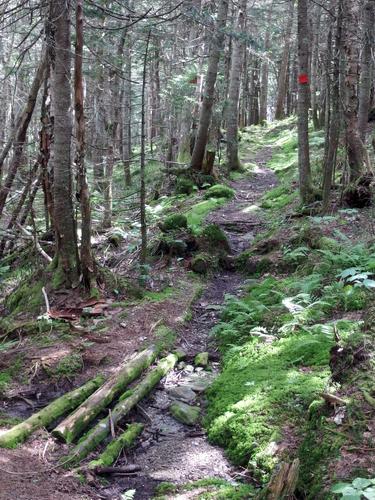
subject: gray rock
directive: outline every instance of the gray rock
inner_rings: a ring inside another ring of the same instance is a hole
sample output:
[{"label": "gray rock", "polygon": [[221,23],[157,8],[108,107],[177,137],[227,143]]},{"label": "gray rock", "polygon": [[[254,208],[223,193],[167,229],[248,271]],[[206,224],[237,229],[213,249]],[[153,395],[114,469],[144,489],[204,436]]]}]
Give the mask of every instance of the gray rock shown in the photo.
[{"label": "gray rock", "polygon": [[199,417],[200,413],[200,409],[198,407],[192,406],[180,401],[174,401],[170,407],[170,411],[173,417],[178,421],[184,424],[189,425],[194,425],[197,421]]},{"label": "gray rock", "polygon": [[193,402],[196,398],[196,395],[194,391],[190,388],[186,386],[177,386],[169,389],[168,388],[168,393],[171,398],[179,400],[184,402],[189,403]]},{"label": "gray rock", "polygon": [[209,375],[204,376],[200,373],[201,374],[195,376],[191,376],[184,381],[184,386],[188,387],[194,391],[197,392],[203,392],[210,386],[213,381],[215,377],[211,375],[207,376]]}]

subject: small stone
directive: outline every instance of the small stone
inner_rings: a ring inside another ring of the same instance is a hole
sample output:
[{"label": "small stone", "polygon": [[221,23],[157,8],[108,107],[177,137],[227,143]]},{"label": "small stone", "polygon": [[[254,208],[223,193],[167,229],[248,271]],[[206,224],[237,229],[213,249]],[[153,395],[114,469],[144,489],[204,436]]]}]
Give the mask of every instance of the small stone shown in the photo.
[{"label": "small stone", "polygon": [[193,373],[194,371],[194,367],[191,365],[186,365],[185,370],[187,372]]},{"label": "small stone", "polygon": [[197,421],[199,417],[200,411],[199,407],[192,406],[180,401],[176,401],[171,404],[170,409],[171,415],[178,421],[184,424],[189,425],[194,425]]},{"label": "small stone", "polygon": [[173,387],[169,389],[168,388],[168,393],[171,398],[179,400],[184,402],[189,403],[193,402],[196,398],[196,395],[194,391],[190,388],[186,386],[176,386],[178,387]]},{"label": "small stone", "polygon": [[186,367],[186,363],[182,361],[177,364],[177,368],[178,370],[182,370]]},{"label": "small stone", "polygon": [[207,367],[208,363],[208,352],[203,352],[196,355],[194,362],[196,366],[205,367]]}]

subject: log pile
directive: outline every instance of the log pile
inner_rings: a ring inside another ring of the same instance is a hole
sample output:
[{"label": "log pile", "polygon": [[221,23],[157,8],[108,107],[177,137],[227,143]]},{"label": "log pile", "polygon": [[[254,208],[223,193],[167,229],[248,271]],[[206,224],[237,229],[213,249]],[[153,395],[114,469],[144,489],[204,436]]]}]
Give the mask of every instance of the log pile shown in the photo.
[{"label": "log pile", "polygon": [[[110,467],[116,460],[123,449],[131,447],[144,428],[141,423],[131,423],[124,432],[117,436],[115,431],[116,427],[143,398],[148,395],[164,376],[173,369],[179,358],[179,354],[171,354],[160,360],[154,368],[148,370],[140,381],[129,388],[129,384],[137,379],[154,363],[158,355],[158,347],[151,346],[138,354],[121,366],[111,378],[105,381],[103,377],[99,376],[80,387],[53,401],[46,407],[23,422],[0,434],[0,447],[13,448],[25,441],[32,433],[41,428],[49,428],[64,416],[66,417],[53,429],[52,434],[59,439],[70,444],[86,431],[68,456],[62,459],[61,464],[65,466],[76,466],[102,443],[106,441],[107,445],[99,457],[88,464],[89,469],[101,469]],[[95,423],[95,421],[104,411],[108,415]]]}]

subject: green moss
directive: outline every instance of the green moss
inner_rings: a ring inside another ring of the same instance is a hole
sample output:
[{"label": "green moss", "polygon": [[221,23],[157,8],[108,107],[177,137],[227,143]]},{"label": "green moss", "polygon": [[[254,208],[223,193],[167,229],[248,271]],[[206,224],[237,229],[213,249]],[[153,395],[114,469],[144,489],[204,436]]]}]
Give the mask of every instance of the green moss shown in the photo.
[{"label": "green moss", "polygon": [[214,478],[206,478],[181,485],[177,485],[170,483],[162,483],[158,485],[155,492],[156,494],[155,500],[164,498],[164,495],[175,495],[179,493],[187,492],[197,490],[204,490],[204,492],[200,492],[198,498],[204,500],[212,499],[219,500],[246,500],[255,497],[255,491],[251,485],[238,483],[237,484],[231,483],[222,479]]},{"label": "green moss", "polygon": [[190,178],[184,177],[180,177],[177,179],[176,186],[176,193],[179,194],[183,194],[190,195],[196,188],[194,183]]},{"label": "green moss", "polygon": [[209,271],[214,265],[214,260],[212,256],[206,253],[200,253],[196,255],[192,258],[191,264],[191,268],[195,273],[202,274],[207,274]]},{"label": "green moss", "polygon": [[33,277],[25,283],[17,287],[6,299],[5,304],[13,316],[14,316],[20,313],[39,313],[44,302],[42,291],[44,285],[42,281],[33,282]]},{"label": "green moss", "polygon": [[167,287],[162,290],[157,292],[147,291],[144,294],[144,299],[151,302],[161,302],[171,297],[176,293],[176,289],[172,287]]},{"label": "green moss", "polygon": [[[292,338],[281,339],[269,345],[259,343],[255,340],[249,341],[240,348],[233,348],[226,353],[223,371],[208,392],[209,403],[207,422],[209,439],[226,448],[230,459],[241,465],[250,465],[258,475],[260,479],[265,480],[275,464],[276,457],[272,455],[272,442],[282,440],[282,429],[286,422],[286,414],[289,422],[296,422],[304,416],[310,404],[323,389],[329,377],[328,360],[332,341],[324,335],[315,336],[305,335],[298,335]],[[301,370],[301,367],[309,367],[309,370]]]},{"label": "green moss", "polygon": [[170,328],[164,325],[159,325],[156,329],[154,333],[155,340],[159,351],[166,351],[170,350],[173,346],[175,342],[176,338],[176,332]]},{"label": "green moss", "polygon": [[229,246],[228,238],[224,232],[218,225],[214,224],[210,224],[210,225],[205,226],[202,232],[202,236],[208,240],[210,244],[214,245],[219,244],[224,244]]},{"label": "green moss", "polygon": [[205,196],[206,199],[213,198],[224,198],[228,199],[228,200],[233,198],[235,194],[234,190],[228,186],[223,185],[219,184],[215,184],[217,185],[212,186],[206,191]]},{"label": "green moss", "polygon": [[160,226],[163,231],[171,231],[173,230],[187,228],[188,224],[188,222],[187,218],[184,214],[176,213],[177,214],[172,214],[165,218],[163,222]]},{"label": "green moss", "polygon": [[[18,417],[14,417],[10,416],[5,413],[0,411],[0,427],[11,427],[18,424],[22,422],[22,419]],[[0,376],[1,378],[1,374]]]},{"label": "green moss", "polygon": [[65,378],[63,377],[69,378],[75,375],[77,372],[82,371],[83,367],[83,361],[81,355],[77,353],[63,357],[53,369],[49,369],[50,374],[55,377],[60,378]]},{"label": "green moss", "polygon": [[218,208],[224,205],[228,200],[225,198],[210,198],[210,199],[200,202],[192,206],[192,207],[186,214],[188,225],[194,232],[199,232],[202,223],[208,214]]}]

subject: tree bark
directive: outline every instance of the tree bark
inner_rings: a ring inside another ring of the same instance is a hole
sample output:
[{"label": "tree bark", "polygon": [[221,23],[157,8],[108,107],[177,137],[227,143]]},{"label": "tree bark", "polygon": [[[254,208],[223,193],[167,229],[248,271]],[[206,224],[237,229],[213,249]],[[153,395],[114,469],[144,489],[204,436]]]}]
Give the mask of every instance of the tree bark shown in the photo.
[{"label": "tree bark", "polygon": [[76,141],[76,158],[78,193],[80,203],[81,215],[81,246],[80,250],[81,264],[81,269],[84,285],[89,289],[95,285],[94,274],[94,263],[91,246],[91,210],[89,190],[86,173],[85,160],[85,128],[84,105],[83,72],[82,64],[83,60],[83,0],[76,0],[76,38],[75,61],[75,77],[74,81],[75,99]]},{"label": "tree bark", "polygon": [[5,147],[0,157],[0,172],[4,161],[12,146],[14,145],[13,156],[9,166],[8,172],[0,191],[0,218],[3,212],[7,198],[20,165],[23,157],[24,147],[26,140],[28,128],[31,120],[40,88],[45,77],[47,65],[47,58],[46,53],[43,53],[42,58],[35,75],[28,97],[26,105],[18,119],[16,127]]},{"label": "tree bark", "polygon": [[261,124],[264,124],[267,120],[268,89],[269,71],[269,52],[271,44],[271,31],[270,26],[272,18],[273,10],[273,5],[271,5],[267,18],[267,23],[268,25],[266,29],[265,40],[265,45],[264,50],[265,56],[262,62],[261,67],[261,86],[259,108],[259,119]]},{"label": "tree bark", "polygon": [[362,141],[365,143],[368,123],[368,119],[370,104],[370,94],[372,83],[372,49],[374,45],[375,0],[370,0],[365,3],[362,15],[363,15],[363,39],[361,60],[360,69],[359,104],[358,117],[358,123],[359,133]]},{"label": "tree bark", "polygon": [[238,131],[240,84],[241,73],[243,62],[244,40],[243,41],[246,14],[247,0],[242,0],[240,4],[240,8],[237,21],[237,31],[232,40],[232,50],[228,97],[227,111],[226,115],[227,131],[227,167],[229,171],[240,169],[240,162],[238,152]]},{"label": "tree bark", "polygon": [[52,43],[50,48],[51,52],[52,82],[51,88],[54,125],[53,159],[54,181],[53,189],[54,205],[54,215],[56,239],[56,253],[54,263],[56,270],[56,278],[53,286],[61,286],[64,282],[69,286],[74,286],[78,284],[79,274],[79,264],[76,229],[73,211],[72,194],[71,140],[72,134],[71,83],[71,54],[70,21],[71,5],[69,0],[65,2],[57,2],[51,0],[51,33]]},{"label": "tree bark", "polygon": [[309,48],[308,19],[307,0],[298,0],[298,56],[299,68],[298,101],[298,155],[299,177],[299,185],[301,202],[305,205],[309,204],[312,200],[311,174],[310,161],[308,124],[309,98]]},{"label": "tree bark", "polygon": [[47,427],[68,411],[75,408],[98,388],[103,382],[103,377],[99,376],[84,385],[64,395],[50,403],[50,404],[21,423],[13,427],[0,435],[0,447],[7,448],[13,448],[25,441],[35,430],[43,427]]},{"label": "tree bark", "polygon": [[192,155],[191,164],[191,168],[195,170],[201,170],[208,138],[209,128],[212,115],[212,111],[214,102],[215,88],[220,58],[224,43],[225,34],[224,30],[226,25],[228,10],[229,0],[220,0],[218,15],[209,56],[208,65],[203,100],[200,114],[198,130]]},{"label": "tree bark", "polygon": [[360,50],[357,29],[359,22],[359,5],[358,0],[343,0],[343,7],[344,39],[344,49],[346,56],[345,81],[344,79],[346,95],[344,107],[344,113],[346,128],[346,135],[348,159],[350,170],[350,182],[355,182],[362,174],[365,168],[367,154],[359,132],[358,123],[358,99],[357,90],[359,75],[359,54]]},{"label": "tree bark", "polygon": [[328,143],[327,154],[325,159],[323,175],[323,193],[322,212],[325,213],[328,211],[333,175],[336,159],[336,155],[339,141],[340,131],[340,63],[342,52],[342,0],[338,0],[336,19],[335,50],[333,60],[333,78],[331,96],[331,100],[332,106],[329,129],[327,139]]},{"label": "tree bark", "polygon": [[115,425],[131,411],[139,401],[149,393],[156,385],[175,365],[179,358],[175,354],[171,354],[160,361],[155,369],[154,369],[135,387],[130,395],[117,403],[111,413],[111,419],[109,416],[99,421],[98,423],[83,440],[78,443],[67,460],[69,464],[78,463],[99,445],[107,436],[110,432],[111,424]]},{"label": "tree bark", "polygon": [[143,351],[127,362],[102,386],[85,401],[80,406],[75,412],[70,415],[53,430],[52,434],[65,442],[70,443],[74,441],[84,430],[97,415],[104,409],[120,394],[124,391],[127,385],[138,377],[156,358],[158,351],[155,347],[151,347]]},{"label": "tree bark", "polygon": [[291,34],[293,25],[294,15],[294,0],[289,0],[289,5],[287,17],[287,21],[284,39],[284,46],[278,80],[277,93],[277,99],[275,113],[275,119],[278,120],[285,118],[285,103],[287,84],[287,73],[288,69],[289,61],[291,38]]}]

